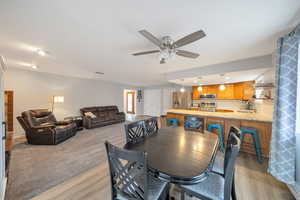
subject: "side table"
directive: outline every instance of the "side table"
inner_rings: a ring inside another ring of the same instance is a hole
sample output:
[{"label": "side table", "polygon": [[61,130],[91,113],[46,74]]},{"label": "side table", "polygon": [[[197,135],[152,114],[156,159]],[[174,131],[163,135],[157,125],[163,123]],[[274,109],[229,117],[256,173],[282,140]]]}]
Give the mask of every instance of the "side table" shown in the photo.
[{"label": "side table", "polygon": [[66,120],[71,120],[76,123],[77,129],[77,131],[79,131],[83,130],[83,120],[82,116],[73,116],[64,118]]}]

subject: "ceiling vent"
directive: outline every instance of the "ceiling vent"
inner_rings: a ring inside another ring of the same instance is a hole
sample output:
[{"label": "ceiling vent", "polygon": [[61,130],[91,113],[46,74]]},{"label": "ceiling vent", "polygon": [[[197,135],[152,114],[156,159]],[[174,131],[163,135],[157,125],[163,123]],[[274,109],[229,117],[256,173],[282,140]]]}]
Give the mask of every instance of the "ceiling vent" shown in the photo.
[{"label": "ceiling vent", "polygon": [[104,73],[102,72],[95,72],[95,74],[100,75],[104,75]]},{"label": "ceiling vent", "polygon": [[7,69],[6,65],[6,61],[3,55],[2,57],[0,54],[0,68],[3,72],[4,71]]}]

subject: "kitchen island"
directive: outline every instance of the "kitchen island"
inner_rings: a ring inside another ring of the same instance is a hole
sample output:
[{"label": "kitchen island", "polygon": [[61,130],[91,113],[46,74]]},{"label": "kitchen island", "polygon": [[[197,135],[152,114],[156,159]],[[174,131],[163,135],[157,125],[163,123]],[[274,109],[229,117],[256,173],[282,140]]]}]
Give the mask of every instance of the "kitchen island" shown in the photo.
[{"label": "kitchen island", "polygon": [[[269,157],[269,153],[270,143],[272,128],[272,115],[268,115],[263,113],[251,113],[229,112],[208,112],[192,110],[184,109],[171,109],[167,111],[167,117],[171,118],[175,117],[179,119],[179,125],[183,127],[184,121],[184,116],[195,116],[204,119],[204,128],[207,129],[207,123],[216,123],[221,124],[226,145],[228,132],[231,125],[234,125],[238,127],[247,127],[256,129],[259,135],[259,137],[262,153],[264,157]],[[255,154],[255,149],[253,143],[252,137],[248,134],[246,134],[243,140],[243,145],[242,143],[241,151],[253,154]],[[217,133],[217,130],[213,130],[214,133]]]}]

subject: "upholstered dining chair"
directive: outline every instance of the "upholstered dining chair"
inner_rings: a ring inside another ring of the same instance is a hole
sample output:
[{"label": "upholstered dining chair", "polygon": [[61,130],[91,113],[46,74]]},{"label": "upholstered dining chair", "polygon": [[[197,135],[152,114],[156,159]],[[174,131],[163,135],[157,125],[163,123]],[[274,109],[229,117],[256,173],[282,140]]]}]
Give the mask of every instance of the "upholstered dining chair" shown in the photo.
[{"label": "upholstered dining chair", "polygon": [[146,120],[145,121],[145,132],[147,136],[153,135],[155,132],[156,134],[159,128],[158,127],[158,122],[157,117],[152,117]]},{"label": "upholstered dining chair", "polygon": [[125,124],[126,142],[126,143],[130,142],[135,143],[140,141],[143,140],[146,135],[145,126],[145,122],[143,121],[139,121],[128,124]]},{"label": "upholstered dining chair", "polygon": [[143,152],[131,151],[119,148],[114,146],[106,141],[105,143],[107,154],[108,161],[109,165],[111,185],[111,199],[114,200],[134,200],[153,200],[164,199],[167,197],[168,189],[168,183],[151,176],[148,172],[147,163],[147,154]]},{"label": "upholstered dining chair", "polygon": [[[207,179],[197,184],[191,185],[179,185],[182,191],[181,196],[181,200],[184,200],[185,196],[185,193],[196,197],[200,199],[209,200],[230,200],[232,193],[232,188],[234,176],[235,163],[240,149],[240,144],[241,144],[239,136],[240,130],[235,127],[231,127],[230,130],[231,130],[228,137],[228,141],[225,152],[224,167],[224,175],[212,172],[209,173]],[[232,198],[234,199],[237,197],[235,196]]]}]

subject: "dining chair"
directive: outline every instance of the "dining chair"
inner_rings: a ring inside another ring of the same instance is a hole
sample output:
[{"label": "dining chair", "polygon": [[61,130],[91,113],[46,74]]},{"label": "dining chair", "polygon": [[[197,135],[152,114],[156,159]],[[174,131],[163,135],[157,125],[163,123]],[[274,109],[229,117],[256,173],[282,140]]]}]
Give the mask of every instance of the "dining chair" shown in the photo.
[{"label": "dining chair", "polygon": [[[229,134],[228,140],[228,144],[225,151],[224,168],[225,170],[223,175],[212,172],[208,173],[208,177],[203,181],[197,184],[191,185],[180,185],[181,191],[182,191],[181,196],[181,200],[184,200],[185,196],[185,193],[203,200],[230,200],[232,195],[232,184],[234,177],[235,162],[240,149],[240,143],[241,145],[240,139],[238,135],[239,132],[233,127]],[[235,196],[232,198],[234,199],[237,197]]]},{"label": "dining chair", "polygon": [[145,133],[147,136],[154,135],[152,134],[157,133],[159,128],[158,129],[158,124],[157,117],[152,117],[146,120],[145,121]]},{"label": "dining chair", "polygon": [[127,143],[129,142],[136,143],[142,140],[143,140],[146,135],[145,128],[145,121],[138,121],[129,124],[125,124],[126,142]]},{"label": "dining chair", "polygon": [[[213,165],[212,170],[213,172],[218,173],[222,175],[224,175],[224,161],[225,153],[218,150],[216,158]],[[230,141],[229,138],[231,132],[233,132],[237,137],[241,138],[242,132],[240,129],[235,126],[232,125],[229,130],[227,142],[226,146],[228,146]],[[241,142],[242,144],[242,141]]]},{"label": "dining chair", "polygon": [[166,199],[169,188],[167,183],[152,176],[148,173],[147,162],[147,154],[144,152],[131,151],[119,148],[113,145],[106,141],[105,144],[109,166],[110,173],[111,187],[111,200],[153,200]]}]

